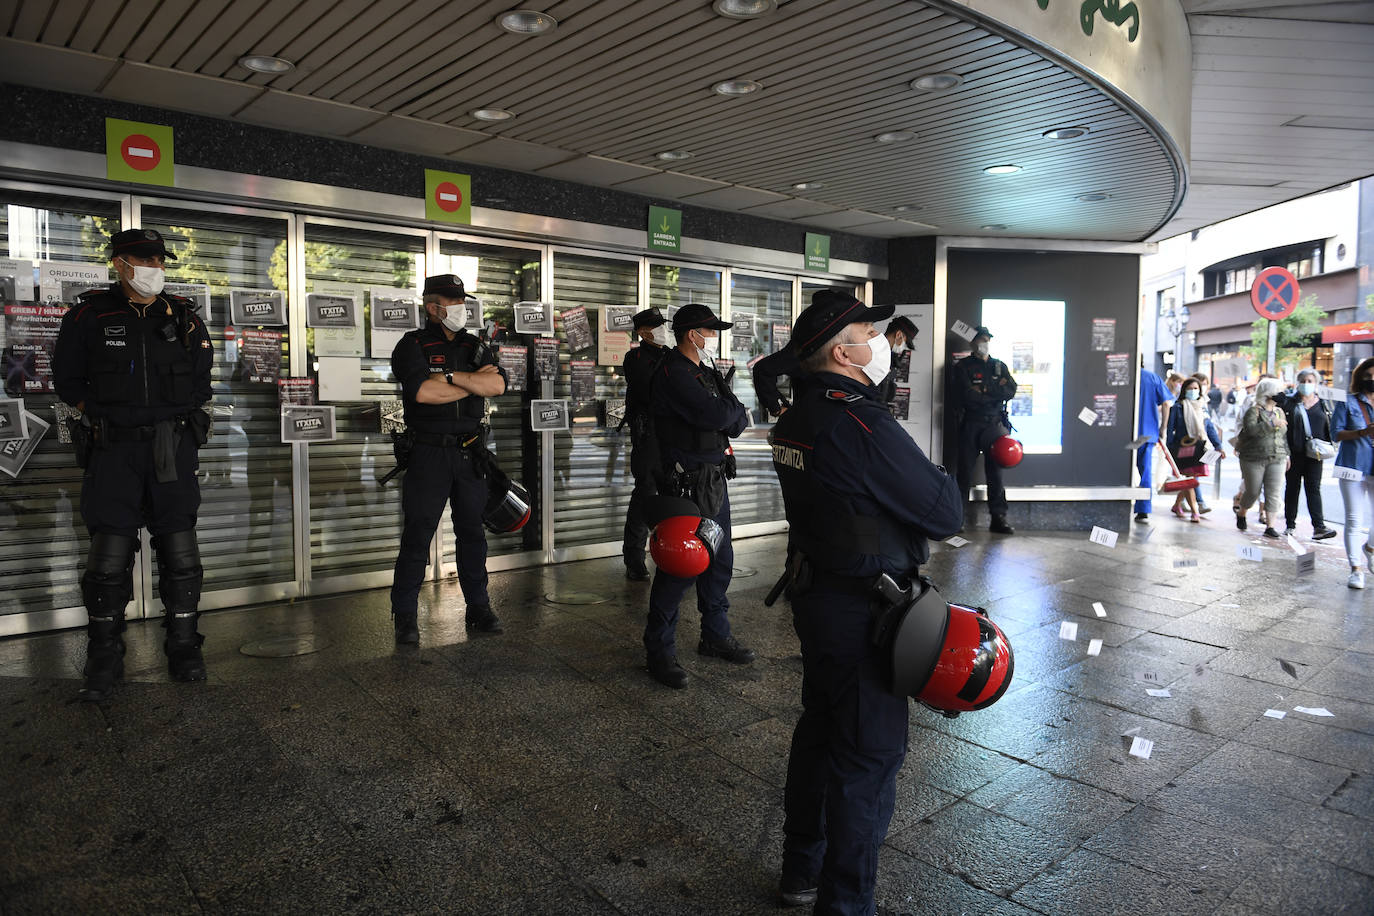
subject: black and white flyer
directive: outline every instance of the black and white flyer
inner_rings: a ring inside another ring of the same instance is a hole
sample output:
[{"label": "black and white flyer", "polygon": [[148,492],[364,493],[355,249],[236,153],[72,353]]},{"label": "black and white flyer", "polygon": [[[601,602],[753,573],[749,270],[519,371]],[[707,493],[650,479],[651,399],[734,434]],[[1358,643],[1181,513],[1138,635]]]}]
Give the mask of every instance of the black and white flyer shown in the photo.
[{"label": "black and white flyer", "polygon": [[554,332],[554,309],[552,304],[533,301],[523,301],[513,304],[515,333],[551,336]]},{"label": "black and white flyer", "polygon": [[580,406],[589,403],[595,399],[595,375],[596,363],[592,360],[571,360],[570,365],[571,385],[570,398],[573,403]]},{"label": "black and white flyer", "polygon": [[26,414],[23,398],[17,399],[0,399],[0,441],[25,440],[28,436],[25,418]]},{"label": "black and white flyer", "polygon": [[310,405],[283,405],[281,412],[281,439],[282,443],[332,441],[336,438],[335,423],[335,410],[334,406]]},{"label": "black and white flyer", "polygon": [[285,293],[279,290],[251,289],[230,289],[230,325],[235,326],[286,326],[286,314]]},{"label": "black and white flyer", "polygon": [[531,405],[531,425],[533,431],[569,430],[569,409],[567,400],[532,400]]},{"label": "black and white flyer", "polygon": [[528,347],[503,345],[498,348],[498,361],[501,368],[506,371],[507,381],[507,393],[524,392],[526,385]]},{"label": "black and white flyer", "polygon": [[585,307],[580,306],[564,310],[560,313],[563,328],[570,352],[576,353],[591,347],[594,341],[592,332]]},{"label": "black and white flyer", "polygon": [[30,412],[26,412],[24,418],[26,436],[21,439],[13,439],[0,442],[0,470],[12,478],[17,478],[30,457],[49,428],[49,424],[38,416]]}]

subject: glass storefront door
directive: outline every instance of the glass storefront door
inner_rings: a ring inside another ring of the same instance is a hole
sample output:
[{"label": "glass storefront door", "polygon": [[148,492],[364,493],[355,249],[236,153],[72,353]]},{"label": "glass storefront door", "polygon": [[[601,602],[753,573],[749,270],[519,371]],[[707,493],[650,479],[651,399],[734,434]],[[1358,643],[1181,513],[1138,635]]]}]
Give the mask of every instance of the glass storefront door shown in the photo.
[{"label": "glass storefront door", "polygon": [[[731,333],[731,352],[739,368],[731,385],[734,393],[751,412],[752,426],[734,443],[739,475],[731,485],[733,520],[735,526],[781,519],[784,515],[782,499],[766,435],[774,420],[759,404],[752,380],[752,363],[784,346],[791,336],[794,281],[786,277],[735,272],[731,273],[730,319],[735,328]],[[778,385],[784,396],[791,397],[791,381],[783,378]]]}]

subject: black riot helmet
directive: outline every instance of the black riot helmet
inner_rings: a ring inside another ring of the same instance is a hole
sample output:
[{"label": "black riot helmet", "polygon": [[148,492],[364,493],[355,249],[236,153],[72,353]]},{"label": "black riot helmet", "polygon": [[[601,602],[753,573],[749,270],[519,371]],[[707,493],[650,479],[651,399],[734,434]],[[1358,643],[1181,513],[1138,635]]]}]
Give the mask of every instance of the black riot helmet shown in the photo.
[{"label": "black riot helmet", "polygon": [[493,468],[490,477],[489,494],[483,514],[483,523],[488,530],[497,534],[513,533],[524,527],[531,517],[529,494],[522,485],[510,479],[498,469]]}]

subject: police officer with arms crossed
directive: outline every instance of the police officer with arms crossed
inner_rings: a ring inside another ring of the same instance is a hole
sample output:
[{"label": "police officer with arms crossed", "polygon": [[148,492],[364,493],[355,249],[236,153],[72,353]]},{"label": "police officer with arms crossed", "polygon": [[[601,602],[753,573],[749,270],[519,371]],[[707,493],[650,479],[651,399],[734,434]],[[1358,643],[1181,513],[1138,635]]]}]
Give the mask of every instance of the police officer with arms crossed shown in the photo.
[{"label": "police officer with arms crossed", "polygon": [[81,584],[88,617],[88,647],[83,698],[92,702],[106,700],[123,671],[125,607],[132,597],[132,568],[141,526],[149,528],[158,563],[160,596],[167,610],[165,647],[170,675],[181,682],[206,679],[197,620],[203,575],[195,529],[200,498],[197,476],[199,446],[206,441],[210,419],[201,407],[211,400],[212,343],[192,301],[163,292],[165,259],[176,259],[155,229],[129,229],[112,236],[112,262],[119,283],[83,294],[63,318],[54,352],[53,369],[57,395],[83,413],[72,437],[85,470],[80,510],[90,533],[90,548]]},{"label": "police officer with arms crossed", "polygon": [[502,633],[502,625],[490,607],[487,589],[487,546],[482,517],[488,497],[485,464],[485,398],[504,394],[507,379],[498,366],[496,354],[465,328],[467,295],[461,279],[452,273],[426,278],[423,297],[427,322],[425,327],[405,334],[392,353],[392,370],[403,389],[404,413],[411,450],[403,487],[404,526],[390,594],[396,641],[401,644],[419,644],[417,604],[432,541],[446,502],[451,504],[459,582],[466,602],[466,629],[482,633]]},{"label": "police officer with arms crossed", "polygon": [[627,511],[623,537],[623,553],[627,578],[634,581],[647,581],[650,577],[644,558],[649,529],[645,517],[645,501],[655,494],[653,454],[656,450],[649,437],[651,404],[649,397],[652,373],[661,366],[667,354],[667,349],[657,338],[658,331],[667,321],[658,309],[650,308],[637,313],[633,318],[634,332],[639,344],[624,356],[623,369],[627,385],[625,422],[631,427],[631,469],[634,479],[634,486]]},{"label": "police officer with arms crossed", "polygon": [[[733,572],[733,552],[730,542],[730,510],[726,480],[734,476],[733,455],[728,453],[729,441],[747,427],[747,413],[717,370],[701,361],[710,340],[732,325],[717,318],[705,304],[689,304],[677,309],[671,323],[677,343],[652,377],[651,406],[660,456],[658,492],[675,496],[684,495],[696,503],[703,517],[714,520],[724,533],[707,569],[695,579],[702,631],[697,653],[744,665],[754,661],[755,652],[741,645],[731,633],[726,594]],[[687,685],[687,675],[676,659],[675,634],[681,598],[694,580],[672,576],[659,567],[652,582],[644,641],[650,675],[667,686],[680,689]]]},{"label": "police officer with arms crossed", "polygon": [[803,655],[802,714],[793,735],[786,783],[781,902],[786,905],[816,904],[815,914],[872,914],[878,855],[894,809],[895,781],[907,749],[908,700],[888,693],[885,664],[870,639],[876,577],[885,572],[905,589],[929,556],[927,537],[944,538],[958,531],[963,519],[957,481],[927,459],[876,395],[887,372],[887,342],[872,325],[892,315],[893,306],[869,308],[849,294],[839,294],[812,304],[796,321],[793,341],[811,384],[773,429],[773,454],[789,521],[790,600]]},{"label": "police officer with arms crossed", "polygon": [[1004,362],[989,356],[989,342],[993,335],[986,327],[977,326],[972,343],[974,352],[954,365],[952,391],[954,408],[959,412],[957,477],[964,501],[968,501],[973,472],[979,454],[983,452],[989,511],[991,518],[989,530],[995,533],[1010,534],[1015,532],[1006,520],[1007,504],[1001,466],[993,458],[990,448],[994,441],[1008,432],[1005,422],[1006,402],[1016,395],[1017,385]]}]

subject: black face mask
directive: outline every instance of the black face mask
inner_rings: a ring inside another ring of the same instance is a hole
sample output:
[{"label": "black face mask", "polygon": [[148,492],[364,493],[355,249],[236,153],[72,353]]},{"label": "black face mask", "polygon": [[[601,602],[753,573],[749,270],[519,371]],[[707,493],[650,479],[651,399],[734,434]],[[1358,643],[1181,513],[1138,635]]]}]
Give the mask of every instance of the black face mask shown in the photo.
[{"label": "black face mask", "polygon": [[1366,393],[1374,393],[1374,379],[1363,379],[1359,381],[1359,391]]}]

